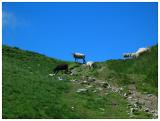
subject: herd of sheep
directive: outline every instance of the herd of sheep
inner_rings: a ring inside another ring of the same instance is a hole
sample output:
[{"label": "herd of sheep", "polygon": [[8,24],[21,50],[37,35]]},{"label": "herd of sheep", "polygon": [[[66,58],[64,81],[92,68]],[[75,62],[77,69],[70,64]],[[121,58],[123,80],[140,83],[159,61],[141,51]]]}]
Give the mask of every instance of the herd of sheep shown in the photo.
[{"label": "herd of sheep", "polygon": [[[152,50],[148,47],[146,48],[139,48],[136,52],[130,53],[124,53],[123,56],[126,60],[127,59],[137,58],[142,54],[146,52],[150,52]],[[74,53],[72,54],[75,60],[75,62],[78,62],[79,59],[82,59],[83,61],[83,65],[85,65],[87,67],[92,68],[94,64],[94,63],[95,62],[91,61],[86,62],[85,58],[85,54],[79,53]],[[65,70],[65,73],[68,73],[69,72],[68,68],[68,64],[61,64],[57,65],[53,70],[53,74],[54,73],[53,75],[56,75],[60,70]]]},{"label": "herd of sheep", "polygon": [[147,48],[139,48],[136,52],[130,53],[124,53],[123,56],[125,58],[137,58],[142,54],[146,52],[150,52],[151,50],[149,47]]}]

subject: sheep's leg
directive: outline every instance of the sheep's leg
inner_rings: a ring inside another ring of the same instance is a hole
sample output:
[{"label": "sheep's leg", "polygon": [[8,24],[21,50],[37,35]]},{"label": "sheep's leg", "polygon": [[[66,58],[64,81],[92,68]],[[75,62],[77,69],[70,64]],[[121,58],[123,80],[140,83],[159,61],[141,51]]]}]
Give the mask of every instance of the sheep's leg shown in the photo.
[{"label": "sheep's leg", "polygon": [[83,59],[83,64],[87,63],[86,62],[84,58]]},{"label": "sheep's leg", "polygon": [[75,62],[78,62],[78,60],[79,59],[75,58]]}]

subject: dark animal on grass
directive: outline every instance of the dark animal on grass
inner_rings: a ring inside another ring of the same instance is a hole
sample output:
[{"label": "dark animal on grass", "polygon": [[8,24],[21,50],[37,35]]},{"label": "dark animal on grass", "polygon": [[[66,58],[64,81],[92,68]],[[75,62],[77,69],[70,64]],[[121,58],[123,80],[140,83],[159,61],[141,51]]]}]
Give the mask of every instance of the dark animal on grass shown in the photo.
[{"label": "dark animal on grass", "polygon": [[53,70],[54,75],[56,75],[59,71],[63,71],[64,70],[66,74],[68,71],[68,64],[60,64],[56,66]]},{"label": "dark animal on grass", "polygon": [[78,62],[78,59],[82,59],[84,64],[85,63],[86,63],[85,59],[85,55],[80,53],[73,53],[73,57],[75,58],[75,62]]}]

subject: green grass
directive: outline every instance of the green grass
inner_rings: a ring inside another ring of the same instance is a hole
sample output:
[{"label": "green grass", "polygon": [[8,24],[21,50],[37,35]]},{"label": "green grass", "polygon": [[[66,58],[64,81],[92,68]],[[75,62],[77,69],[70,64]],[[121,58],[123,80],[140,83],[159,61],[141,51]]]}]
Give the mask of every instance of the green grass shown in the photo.
[{"label": "green grass", "polygon": [[[103,65],[101,66],[105,65],[105,69],[102,72],[98,73],[97,74],[98,77],[104,79],[115,78],[113,79],[118,80],[114,83],[121,85],[126,85],[130,84],[134,81],[139,91],[153,93],[156,95],[158,95],[158,45],[156,45],[151,48],[151,52],[145,53],[137,58],[137,59],[119,60],[110,60],[99,64]],[[147,86],[142,86],[145,85]]]},{"label": "green grass", "polygon": [[[127,107],[128,102],[118,94],[114,93],[104,96],[99,95],[99,93],[94,93],[90,91],[84,94],[76,93],[76,89],[84,87],[81,85],[76,85],[69,81],[71,79],[79,79],[83,76],[90,76],[95,77],[99,79],[114,79],[114,83],[119,85],[123,85],[130,84],[132,79],[140,80],[138,82],[139,89],[143,91],[148,91],[152,86],[152,92],[155,92],[157,89],[154,84],[157,78],[155,71],[157,67],[156,62],[149,72],[153,72],[148,74],[148,71],[140,73],[140,70],[132,69],[138,73],[132,73],[132,70],[127,66],[130,64],[136,69],[136,64],[131,61],[135,61],[135,60],[121,61],[110,61],[98,63],[96,68],[92,70],[87,69],[83,68],[77,64],[70,62],[65,62],[61,60],[50,58],[40,54],[28,51],[25,51],[15,47],[3,46],[2,71],[3,69],[2,78],[2,117],[8,119],[23,118],[45,118],[49,119],[51,118],[78,119],[87,118],[94,119],[102,118],[100,119],[111,118],[130,118],[126,111],[130,110]],[[76,68],[78,72],[78,76],[71,76],[60,73],[58,75],[66,77],[66,79],[62,81],[57,80],[57,76],[53,77],[49,76],[55,66],[61,63],[68,63],[70,68]],[[139,112],[135,118],[151,118],[147,114],[143,112]],[[143,88],[140,86],[146,77],[149,77],[145,84],[149,84]],[[99,72],[97,71],[102,67],[106,67],[103,71]],[[104,111],[100,110],[104,107]],[[151,82],[147,83],[149,79]],[[118,105],[111,105],[115,103]],[[125,69],[122,68],[127,68],[127,72]],[[136,60],[138,61],[142,61],[143,60]],[[149,67],[152,65],[150,63]],[[74,107],[74,109],[71,108]]]}]

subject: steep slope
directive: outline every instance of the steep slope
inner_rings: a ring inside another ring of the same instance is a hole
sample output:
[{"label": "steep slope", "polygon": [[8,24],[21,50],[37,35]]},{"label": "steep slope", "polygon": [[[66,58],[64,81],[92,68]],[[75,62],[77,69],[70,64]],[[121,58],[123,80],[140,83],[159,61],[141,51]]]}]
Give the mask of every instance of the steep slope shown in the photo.
[{"label": "steep slope", "polygon": [[[156,45],[151,48],[151,52],[145,53],[143,55],[139,56],[140,57],[136,59],[122,60],[110,60],[105,62],[108,68],[116,73],[117,77],[122,78],[125,76],[126,79],[125,78],[123,82],[123,80],[120,80],[120,83],[124,85],[127,84],[131,83],[135,83],[138,89],[139,89],[142,91],[144,91],[156,94],[157,96],[158,94],[158,45]],[[127,79],[127,78],[131,78],[127,80],[131,80],[130,82],[126,80]]]},{"label": "steep slope", "polygon": [[[53,78],[49,78],[48,75],[56,64],[61,63],[61,61],[45,57],[45,56],[37,54],[32,52],[19,50],[18,48],[12,48],[7,46],[3,46],[3,51],[2,49],[3,55],[3,75],[2,73],[3,82],[2,86],[3,92],[2,91],[3,97],[3,118],[49,118],[53,117],[57,118],[64,114],[62,113],[68,113],[68,109],[67,107],[64,111],[63,106],[66,106],[65,105],[61,98],[60,98],[62,94],[66,92],[69,88],[68,83],[64,82],[59,83],[58,81]],[[61,113],[57,112],[59,111],[63,112]]]},{"label": "steep slope", "polygon": [[[101,86],[102,81],[108,81],[111,85],[115,85],[122,86],[124,81],[130,82],[131,78],[137,79],[141,83],[145,77],[146,73],[138,74],[130,74],[129,71],[121,73],[122,71],[118,72],[114,66],[112,69],[112,62],[108,62],[97,63],[97,67],[91,70],[82,65],[77,64],[70,62],[65,62],[60,60],[52,59],[40,54],[28,51],[21,50],[15,47],[4,46],[2,51],[3,55],[2,65],[3,63],[2,72],[3,70],[2,79],[2,104],[3,102],[2,110],[2,114],[3,118],[104,118],[152,118],[152,115],[147,113],[142,110],[137,111],[132,117],[130,114],[130,108],[128,107],[129,103],[123,96],[116,92],[112,91],[112,89]],[[60,63],[68,63],[71,70],[75,74],[69,75],[61,73],[55,76],[49,76],[55,66]],[[81,93],[77,91],[80,89],[85,89],[88,90]],[[93,82],[89,82],[90,78],[97,81]],[[119,83],[118,79],[124,79]],[[127,60],[127,64],[128,63],[133,60]],[[58,78],[60,77],[64,78],[61,80]],[[111,81],[108,80],[111,79]]]}]

